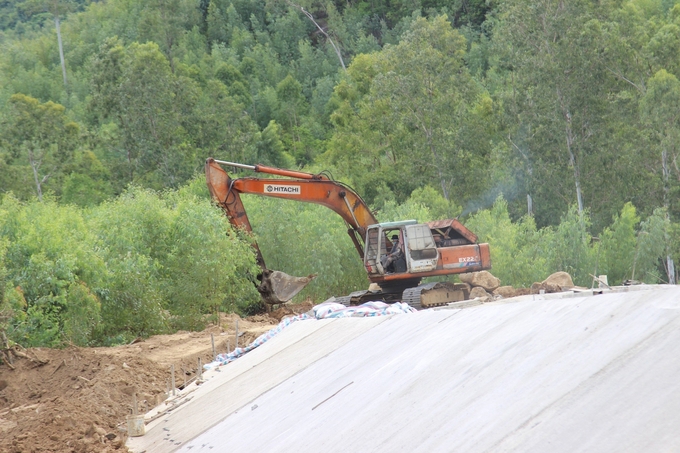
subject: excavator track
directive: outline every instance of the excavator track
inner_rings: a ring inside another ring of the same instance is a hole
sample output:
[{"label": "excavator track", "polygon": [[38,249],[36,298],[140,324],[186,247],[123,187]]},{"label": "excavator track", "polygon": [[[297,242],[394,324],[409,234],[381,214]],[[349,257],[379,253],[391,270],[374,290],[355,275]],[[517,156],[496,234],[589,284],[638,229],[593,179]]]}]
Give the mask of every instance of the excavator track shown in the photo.
[{"label": "excavator track", "polygon": [[469,289],[467,285],[463,284],[456,284],[445,282],[433,282],[410,288],[403,289],[403,293],[365,290],[356,291],[346,296],[336,297],[335,302],[340,303],[346,306],[354,306],[371,301],[382,301],[387,303],[391,303],[400,301],[408,304],[417,310],[446,305],[452,302],[456,302],[467,300],[469,295]]},{"label": "excavator track", "polygon": [[402,302],[407,303],[412,307],[419,310],[439,306],[447,305],[448,303],[466,300],[469,296],[469,290],[467,285],[463,284],[456,284],[445,282],[433,282],[404,290],[402,298]]},{"label": "excavator track", "polygon": [[373,301],[381,301],[387,303],[393,303],[401,300],[401,292],[386,292],[378,290],[361,290],[353,292],[349,295],[334,298],[336,303],[340,303],[346,306],[354,306]]}]

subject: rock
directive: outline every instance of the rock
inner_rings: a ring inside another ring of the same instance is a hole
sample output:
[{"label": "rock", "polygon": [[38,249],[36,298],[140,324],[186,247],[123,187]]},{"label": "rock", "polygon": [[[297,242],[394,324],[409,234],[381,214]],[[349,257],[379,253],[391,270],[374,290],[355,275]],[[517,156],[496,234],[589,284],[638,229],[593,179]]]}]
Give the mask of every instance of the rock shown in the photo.
[{"label": "rock", "polygon": [[515,295],[514,297],[520,296],[527,295],[531,294],[531,288],[516,288],[515,291]]},{"label": "rock", "polygon": [[496,289],[493,291],[493,295],[495,295],[500,296],[504,298],[508,298],[515,297],[516,293],[516,291],[513,287],[508,285],[509,286],[501,286]]},{"label": "rock", "polygon": [[469,273],[459,274],[459,277],[462,282],[469,284],[473,287],[481,287],[485,290],[489,292],[493,291],[500,286],[500,280],[487,271],[480,271]]},{"label": "rock", "polygon": [[540,283],[536,282],[532,284],[532,285],[530,290],[531,294],[540,294],[542,290],[544,294],[545,293],[554,293],[561,292],[562,288],[558,285],[554,285],[545,283]]},{"label": "rock", "polygon": [[474,287],[470,292],[469,299],[471,300],[477,298],[478,298],[485,301],[491,299],[491,295],[485,290],[481,287]]},{"label": "rock", "polygon": [[552,274],[546,279],[542,283],[547,285],[558,286],[562,289],[566,289],[574,287],[573,281],[570,275],[566,272],[560,271]]},{"label": "rock", "polygon": [[0,418],[0,433],[7,432],[13,429],[17,426],[17,423],[11,420],[8,420]]}]

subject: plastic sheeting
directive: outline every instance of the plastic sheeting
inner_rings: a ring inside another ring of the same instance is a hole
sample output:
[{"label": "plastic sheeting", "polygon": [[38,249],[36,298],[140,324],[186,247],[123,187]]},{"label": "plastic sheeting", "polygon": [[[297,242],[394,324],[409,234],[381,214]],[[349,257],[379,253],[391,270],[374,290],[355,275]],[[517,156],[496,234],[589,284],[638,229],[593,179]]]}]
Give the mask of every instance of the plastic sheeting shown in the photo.
[{"label": "plastic sheeting", "polygon": [[389,304],[377,302],[368,302],[358,306],[347,307],[341,304],[330,302],[323,303],[316,306],[309,312],[283,319],[276,327],[263,334],[247,346],[242,348],[237,348],[232,352],[225,354],[219,354],[213,362],[204,365],[204,369],[210,369],[221,365],[225,365],[233,361],[263,344],[275,336],[288,326],[295,322],[303,320],[340,318],[353,317],[369,317],[411,313],[415,313],[417,310],[405,303],[399,302],[393,304]]}]

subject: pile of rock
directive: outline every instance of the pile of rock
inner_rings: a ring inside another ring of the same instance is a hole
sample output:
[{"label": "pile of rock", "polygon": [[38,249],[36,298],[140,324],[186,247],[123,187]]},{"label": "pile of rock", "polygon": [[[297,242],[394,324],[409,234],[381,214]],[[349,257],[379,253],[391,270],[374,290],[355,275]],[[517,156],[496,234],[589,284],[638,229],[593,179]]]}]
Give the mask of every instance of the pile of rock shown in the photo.
[{"label": "pile of rock", "polygon": [[501,286],[500,280],[487,271],[467,273],[458,275],[461,281],[469,286],[469,299],[473,299],[477,298],[486,301],[502,298],[507,298],[530,294],[551,293],[564,291],[575,288],[571,277],[567,272],[557,272],[551,275],[543,281],[534,283],[530,288],[515,288],[511,286]]},{"label": "pile of rock", "polygon": [[469,288],[469,299],[473,299],[478,298],[484,300],[491,300],[493,291],[494,291],[500,287],[500,280],[487,271],[481,271],[469,273],[459,274],[459,277],[462,283],[467,284]]}]

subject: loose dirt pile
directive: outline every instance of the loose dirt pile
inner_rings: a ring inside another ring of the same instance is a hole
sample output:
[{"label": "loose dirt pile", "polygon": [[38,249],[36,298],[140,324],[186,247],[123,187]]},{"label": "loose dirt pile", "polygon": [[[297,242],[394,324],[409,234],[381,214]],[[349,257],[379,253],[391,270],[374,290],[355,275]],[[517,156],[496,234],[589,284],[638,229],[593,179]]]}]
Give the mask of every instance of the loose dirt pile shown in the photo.
[{"label": "loose dirt pile", "polygon": [[81,348],[73,347],[61,350],[38,348],[18,351],[21,357],[14,356],[12,365],[0,363],[0,452],[103,452],[126,451],[126,416],[132,413],[133,394],[139,402],[139,412],[143,413],[165,400],[171,381],[170,367],[174,365],[176,386],[180,387],[196,375],[199,356],[204,364],[213,360],[212,338],[218,353],[226,352],[228,343],[231,350],[235,344],[235,325],[238,318],[240,336],[238,346],[247,345],[260,335],[275,326],[283,316],[308,311],[311,307],[311,303],[283,307],[270,314],[241,319],[232,314],[223,317],[218,326],[213,326],[201,332],[181,332],[171,335],[160,335],[128,345],[109,348]]}]

